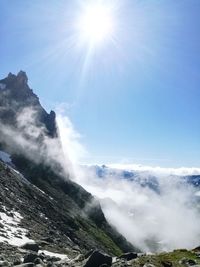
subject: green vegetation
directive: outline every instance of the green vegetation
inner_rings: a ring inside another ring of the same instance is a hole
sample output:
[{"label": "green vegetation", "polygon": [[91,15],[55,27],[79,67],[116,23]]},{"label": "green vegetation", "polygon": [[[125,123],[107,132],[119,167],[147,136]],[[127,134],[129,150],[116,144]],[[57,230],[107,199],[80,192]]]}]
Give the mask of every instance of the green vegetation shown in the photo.
[{"label": "green vegetation", "polygon": [[134,260],[134,264],[132,264],[136,267],[140,267],[144,265],[145,264],[152,264],[157,267],[161,267],[160,266],[164,267],[171,264],[171,266],[175,267],[179,267],[188,266],[188,265],[183,263],[183,261],[184,259],[189,260],[194,260],[198,266],[199,263],[200,265],[200,259],[193,251],[189,251],[182,249],[178,250],[174,250],[173,252],[156,254],[152,255],[148,255],[142,256]]},{"label": "green vegetation", "polygon": [[[94,224],[90,221],[86,219],[84,220],[81,218],[77,218],[77,222],[81,225],[84,230],[86,234],[84,238],[86,240],[89,238],[87,237],[91,237],[91,240],[94,239],[98,242],[97,243],[101,245],[102,249],[103,250],[112,255],[118,256],[122,254],[123,252],[104,231],[99,228]],[[82,234],[84,233],[79,233]],[[95,247],[94,248],[95,250]]]},{"label": "green vegetation", "polygon": [[122,252],[118,246],[111,240],[111,238],[106,235],[102,230],[98,229],[95,227],[90,227],[89,230],[89,234],[90,234],[97,240],[106,247],[108,251],[114,255],[118,256],[122,254]]}]

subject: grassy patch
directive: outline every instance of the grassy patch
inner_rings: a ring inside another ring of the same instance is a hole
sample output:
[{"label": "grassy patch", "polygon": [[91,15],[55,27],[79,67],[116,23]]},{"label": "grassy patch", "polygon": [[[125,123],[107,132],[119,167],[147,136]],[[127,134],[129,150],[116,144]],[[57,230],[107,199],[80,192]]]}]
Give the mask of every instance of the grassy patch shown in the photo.
[{"label": "grassy patch", "polygon": [[[118,256],[122,254],[122,252],[121,250],[104,231],[99,228],[96,227],[96,225],[85,219],[84,221],[82,218],[77,218],[77,220],[87,234],[88,235],[91,237],[91,241],[93,239],[97,241],[97,243],[99,243],[101,247],[103,247],[106,252],[110,254],[112,254]],[[88,241],[89,243],[89,240]]]},{"label": "grassy patch", "polygon": [[111,251],[109,252],[115,255],[118,256],[122,254],[122,252],[118,246],[113,242],[111,238],[106,235],[102,230],[98,229],[95,227],[90,227],[89,229],[89,233],[97,240],[103,245],[106,247],[107,251]]},{"label": "grassy patch", "polygon": [[163,267],[162,261],[163,262],[171,262],[173,267],[181,267],[185,266],[186,267],[186,265],[180,263],[180,259],[181,260],[184,258],[194,260],[196,261],[196,264],[200,264],[200,258],[197,257],[192,251],[182,250],[175,250],[175,251],[167,253],[161,253],[159,254],[142,256],[137,259],[133,261],[133,265],[131,266],[140,267],[147,263],[155,265],[157,267]]}]

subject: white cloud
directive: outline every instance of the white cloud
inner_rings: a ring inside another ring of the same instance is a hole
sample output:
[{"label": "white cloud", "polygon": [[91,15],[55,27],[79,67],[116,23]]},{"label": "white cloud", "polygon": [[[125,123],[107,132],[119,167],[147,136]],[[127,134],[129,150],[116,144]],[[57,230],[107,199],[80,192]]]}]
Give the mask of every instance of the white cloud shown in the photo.
[{"label": "white cloud", "polygon": [[[159,183],[159,192],[155,191],[148,187],[141,186],[138,182],[122,179],[121,171],[109,174],[102,178],[97,177],[94,168],[83,168],[77,172],[76,181],[80,184],[87,190],[100,199],[103,210],[108,221],[112,224],[132,243],[143,251],[168,250],[179,248],[192,248],[199,245],[200,235],[200,231],[199,227],[200,221],[200,213],[199,204],[195,202],[197,200],[196,189],[185,183],[183,183],[181,178],[177,176],[171,176],[163,175],[159,175],[156,168],[153,174],[157,173],[157,179]],[[151,177],[153,169],[148,173],[146,169],[144,174],[142,167],[137,172],[137,176],[142,179],[145,177]]]},{"label": "white cloud", "polygon": [[61,112],[59,115],[58,113],[56,120],[58,127],[64,153],[66,157],[70,159],[70,161],[74,164],[76,164],[81,161],[81,159],[85,157],[87,154],[87,152],[83,145],[80,143],[81,136],[74,128],[71,122],[67,116],[63,116]]},{"label": "white cloud", "polygon": [[144,172],[148,172],[157,175],[178,175],[182,176],[191,175],[199,175],[200,173],[200,168],[195,167],[187,168],[189,167],[171,168],[166,168],[158,166],[156,167],[147,166],[135,164],[108,164],[109,167],[118,169],[122,170],[137,171]]},{"label": "white cloud", "polygon": [[[197,204],[198,195],[197,190],[188,184],[182,182],[181,176],[185,175],[200,174],[200,169],[196,168],[166,168],[137,165],[109,165],[116,168],[114,173],[109,171],[103,178],[97,177],[95,168],[89,168],[78,165],[79,159],[78,155],[84,156],[85,151],[83,147],[80,143],[79,135],[74,131],[71,123],[64,123],[62,117],[60,117],[59,128],[62,138],[66,143],[70,141],[70,144],[64,146],[64,150],[73,158],[75,175],[74,176],[75,181],[81,185],[100,200],[105,216],[110,223],[134,245],[144,251],[153,251],[172,250],[178,248],[192,248],[199,245],[200,235],[200,210],[199,201]],[[148,187],[141,186],[138,182],[122,179],[121,174],[121,170],[134,170],[140,179],[150,179],[155,175],[159,185],[159,192],[155,191]],[[66,132],[63,136],[62,137],[62,132]]]},{"label": "white cloud", "polygon": [[[72,178],[87,190],[100,199],[103,210],[108,221],[112,224],[131,242],[136,246],[145,251],[156,250],[156,247],[152,247],[153,242],[160,250],[169,250],[177,248],[192,248],[199,245],[200,235],[200,211],[199,202],[194,202],[199,199],[199,192],[191,186],[187,184],[181,183],[180,175],[199,174],[200,169],[196,168],[169,168],[153,167],[137,165],[109,165],[119,169],[113,174],[108,173],[104,178],[97,177],[94,169],[82,167],[78,163],[87,155],[87,151],[81,143],[81,137],[74,128],[68,117],[58,114],[57,119],[61,141],[57,138],[53,139],[47,135],[44,126],[36,124],[36,111],[32,109],[24,109],[22,113],[18,114],[17,120],[18,124],[17,128],[5,126],[1,125],[1,139],[6,139],[11,149],[15,149],[18,151],[23,151],[28,157],[36,162],[45,162],[52,165],[60,164],[66,173],[70,173]],[[121,169],[127,169],[135,171],[142,180],[152,176],[156,176],[159,186],[159,192],[155,191],[148,187],[141,186],[139,183],[125,179],[121,179]],[[174,174],[179,176],[172,176]]]}]

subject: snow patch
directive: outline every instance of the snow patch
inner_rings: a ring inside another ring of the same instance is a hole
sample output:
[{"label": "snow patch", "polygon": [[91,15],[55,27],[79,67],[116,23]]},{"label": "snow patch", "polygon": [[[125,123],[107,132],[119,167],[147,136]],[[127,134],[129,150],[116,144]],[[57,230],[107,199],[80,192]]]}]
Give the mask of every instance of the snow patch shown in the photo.
[{"label": "snow patch", "polygon": [[47,195],[46,193],[36,186],[34,185],[32,185],[35,189],[42,193],[42,194]]},{"label": "snow patch", "polygon": [[38,254],[39,253],[43,253],[47,256],[60,258],[62,260],[64,259],[67,260],[65,259],[69,260],[68,256],[64,254],[55,253],[44,250],[39,250]]},{"label": "snow patch", "polygon": [[21,227],[19,227],[19,224],[23,218],[18,212],[14,211],[7,211],[5,207],[3,207],[3,208],[5,212],[0,212],[0,222],[3,227],[0,230],[0,242],[6,242],[14,246],[21,246],[28,242],[34,241],[26,237],[26,235],[28,232],[27,230]]}]

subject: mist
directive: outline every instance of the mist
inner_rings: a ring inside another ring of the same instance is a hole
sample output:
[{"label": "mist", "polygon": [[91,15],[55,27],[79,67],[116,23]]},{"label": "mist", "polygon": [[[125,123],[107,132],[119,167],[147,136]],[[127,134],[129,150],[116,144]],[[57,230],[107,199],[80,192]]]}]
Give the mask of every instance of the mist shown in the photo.
[{"label": "mist", "polygon": [[[81,136],[75,129],[69,118],[61,113],[58,114],[56,120],[59,134],[58,138],[50,138],[47,133],[45,127],[36,123],[37,115],[35,110],[31,108],[27,108],[17,115],[17,127],[1,125],[1,133],[0,138],[5,141],[6,139],[10,149],[14,151],[23,152],[29,158],[37,163],[43,162],[50,164],[54,169],[57,163],[60,167],[59,172],[65,177],[69,177],[82,186],[99,200],[107,221],[112,225],[129,241],[136,247],[145,252],[169,251],[178,248],[186,248],[190,249],[199,246],[200,234],[200,195],[198,189],[185,182],[182,177],[187,174],[200,174],[199,169],[181,168],[177,169],[156,167],[156,168],[138,165],[112,165],[107,168],[115,171],[107,172],[103,177],[99,177],[96,172],[95,167],[79,165],[89,153],[82,144]],[[127,170],[132,170],[137,176],[137,180],[125,179],[122,175],[122,169]],[[156,188],[143,185],[148,181],[152,180],[156,182]]]},{"label": "mist", "polygon": [[[19,111],[16,115],[16,124],[14,125],[0,123],[0,142],[6,145],[6,149],[8,153],[15,154],[22,154],[32,161],[37,164],[43,163],[47,165],[57,172],[61,175],[66,176],[73,176],[72,164],[69,158],[67,153],[62,148],[60,136],[53,138],[48,135],[46,127],[38,121],[38,109],[33,107],[26,107]],[[69,136],[66,138],[69,140]]]},{"label": "mist", "polygon": [[174,176],[156,177],[159,184],[159,192],[147,187],[142,186],[137,182],[126,180],[120,176],[106,176],[102,178],[97,177],[94,170],[89,170],[82,167],[76,177],[76,181],[99,199],[103,210],[107,220],[135,246],[146,252],[167,251],[179,248],[193,248],[199,245],[200,231],[199,227],[200,219],[200,211],[195,196],[196,189],[182,181],[181,177]]},{"label": "mist", "polygon": [[[153,167],[138,165],[120,165],[114,164],[108,167],[113,168],[114,172],[106,173],[102,178],[97,175],[95,167],[83,166],[79,164],[80,159],[84,158],[85,150],[80,141],[80,135],[76,133],[72,125],[68,123],[64,123],[66,119],[60,115],[58,124],[62,140],[64,137],[66,143],[69,136],[68,142],[70,142],[70,151],[77,152],[77,156],[73,155],[73,169],[74,175],[72,178],[79,184],[99,199],[104,213],[108,222],[112,225],[136,247],[145,252],[152,252],[169,251],[174,249],[183,248],[191,249],[199,245],[200,235],[200,201],[198,188],[195,188],[187,183],[183,178],[184,175],[200,174],[199,168],[189,168],[185,167],[179,168],[169,168]],[[122,169],[127,170],[131,170],[136,173],[137,177],[135,181],[122,178]],[[155,181],[157,186],[156,190],[148,186],[144,186],[144,182],[148,182],[149,179]],[[71,157],[66,145],[64,149]],[[62,135],[64,132],[69,133]]]}]

